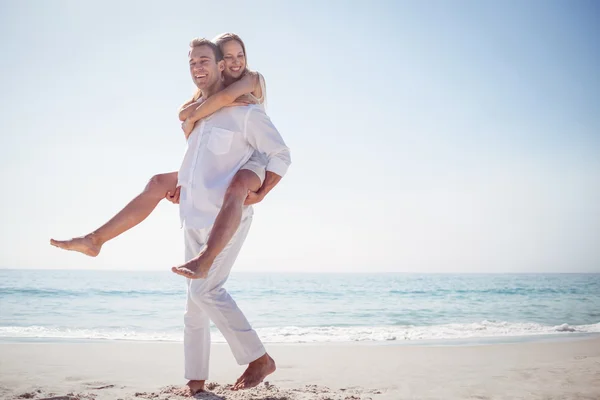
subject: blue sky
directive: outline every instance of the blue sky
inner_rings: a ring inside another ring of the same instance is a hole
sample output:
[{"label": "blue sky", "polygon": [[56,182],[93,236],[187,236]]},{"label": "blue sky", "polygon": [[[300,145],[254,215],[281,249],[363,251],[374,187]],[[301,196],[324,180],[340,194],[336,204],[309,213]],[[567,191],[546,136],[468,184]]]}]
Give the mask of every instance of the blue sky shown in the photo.
[{"label": "blue sky", "polygon": [[5,194],[0,201],[0,268],[164,269],[183,261],[183,245],[176,207],[165,201],[145,223],[105,246],[98,259],[61,251],[48,245],[49,237],[66,238],[86,233],[100,225],[142,189],[150,175],[178,169],[186,146],[175,111],[194,92],[187,66],[188,42],[195,36],[212,37],[227,30],[238,33],[246,42],[249,64],[267,78],[268,113],[292,149],[293,165],[282,182],[256,210],[254,225],[236,265],[237,270],[301,271],[504,272],[600,272],[600,67],[600,7],[596,1],[418,2],[219,2],[215,1],[167,2],[0,1],[1,98],[0,117],[0,175]]}]

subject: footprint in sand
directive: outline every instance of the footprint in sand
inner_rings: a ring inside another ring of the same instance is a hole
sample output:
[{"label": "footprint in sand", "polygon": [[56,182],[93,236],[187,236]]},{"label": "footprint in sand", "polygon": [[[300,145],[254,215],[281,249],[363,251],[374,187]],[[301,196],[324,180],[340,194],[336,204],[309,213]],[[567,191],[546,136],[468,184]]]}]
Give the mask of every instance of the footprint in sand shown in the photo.
[{"label": "footprint in sand", "polygon": [[85,383],[84,385],[88,387],[88,389],[95,390],[99,390],[104,389],[113,388],[116,386],[112,384],[101,383],[97,382],[92,382],[94,383]]}]

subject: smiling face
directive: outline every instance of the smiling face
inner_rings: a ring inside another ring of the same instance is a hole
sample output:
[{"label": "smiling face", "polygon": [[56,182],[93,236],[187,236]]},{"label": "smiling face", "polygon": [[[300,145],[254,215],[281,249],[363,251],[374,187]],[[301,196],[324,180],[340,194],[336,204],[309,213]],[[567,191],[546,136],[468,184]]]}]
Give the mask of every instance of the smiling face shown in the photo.
[{"label": "smiling face", "polygon": [[246,70],[246,58],[243,47],[241,45],[237,40],[227,40],[221,47],[225,63],[225,68],[224,73],[228,78],[239,79]]},{"label": "smiling face", "polygon": [[193,47],[189,54],[189,61],[190,71],[193,81],[200,90],[212,86],[221,79],[221,74],[224,68],[224,63],[221,61],[217,62],[213,49],[207,45],[200,45],[202,46]]}]

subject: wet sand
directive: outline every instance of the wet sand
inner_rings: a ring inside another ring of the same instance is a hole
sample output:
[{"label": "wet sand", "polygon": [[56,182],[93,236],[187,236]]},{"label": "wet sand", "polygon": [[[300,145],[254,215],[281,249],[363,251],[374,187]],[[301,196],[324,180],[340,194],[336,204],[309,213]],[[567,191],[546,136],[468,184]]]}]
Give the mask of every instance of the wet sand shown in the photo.
[{"label": "wet sand", "polygon": [[[211,358],[211,375],[207,392],[196,396],[203,399],[262,400],[441,399],[600,399],[600,337],[567,341],[539,342],[469,346],[423,346],[356,344],[330,344],[268,345],[268,352],[277,360],[278,370],[256,389],[232,393],[228,388],[245,368],[236,364],[226,344],[213,344]],[[181,343],[139,342],[96,342],[83,341],[67,343],[0,343],[0,399],[21,399],[25,398],[66,400],[85,399],[180,399],[171,392],[183,383],[183,347]]]}]

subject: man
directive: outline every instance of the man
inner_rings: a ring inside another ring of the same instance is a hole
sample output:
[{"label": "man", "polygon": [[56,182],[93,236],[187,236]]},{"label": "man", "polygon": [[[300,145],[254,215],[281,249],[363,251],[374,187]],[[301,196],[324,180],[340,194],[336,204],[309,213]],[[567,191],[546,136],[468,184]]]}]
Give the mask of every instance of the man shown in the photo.
[{"label": "man", "polygon": [[[248,161],[256,149],[267,158],[266,177],[261,190],[266,193],[275,186],[286,172],[291,162],[289,149],[261,107],[254,105],[239,107],[226,107],[199,123],[188,139],[188,147],[179,173],[180,195],[180,211],[185,233],[186,262],[202,253],[223,202],[225,192],[236,172]],[[187,279],[188,291],[184,325],[185,377],[190,380],[187,385],[192,395],[202,390],[208,375],[210,342],[209,320],[213,321],[226,339],[239,365],[249,365],[232,389],[244,389],[256,386],[269,374],[275,371],[275,362],[267,353],[258,336],[232,298],[223,287],[249,230],[252,218],[252,207],[245,207],[242,212],[241,223],[230,241],[215,259],[210,269],[198,276],[194,270],[182,273],[181,268],[173,268],[174,272],[197,279]],[[195,84],[206,99],[223,89],[221,74],[224,68],[223,56],[216,45],[205,39],[193,39],[189,53],[190,71]]]}]

